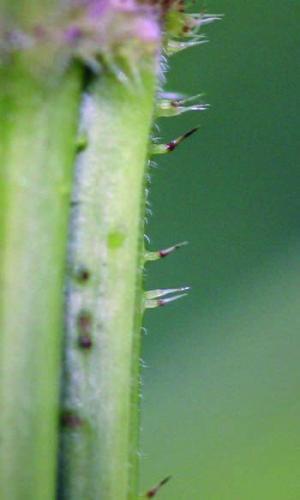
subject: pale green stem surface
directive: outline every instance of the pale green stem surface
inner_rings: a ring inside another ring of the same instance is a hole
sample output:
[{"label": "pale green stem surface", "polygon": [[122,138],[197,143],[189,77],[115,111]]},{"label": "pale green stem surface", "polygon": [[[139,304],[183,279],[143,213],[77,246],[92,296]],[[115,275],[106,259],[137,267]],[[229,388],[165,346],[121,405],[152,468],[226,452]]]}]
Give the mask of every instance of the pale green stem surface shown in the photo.
[{"label": "pale green stem surface", "polygon": [[27,59],[24,57],[0,68],[0,134],[1,138],[0,161],[0,284],[0,399],[1,403],[0,422],[1,451],[0,456],[0,495],[2,500],[54,500],[55,494],[60,362],[61,358],[63,289],[70,191],[73,177],[73,162],[80,95],[80,72],[78,68],[70,69],[63,79],[54,83],[27,72]]},{"label": "pale green stem surface", "polygon": [[111,76],[103,76],[93,83],[83,101],[82,112],[83,131],[87,134],[87,148],[78,156],[73,202],[73,211],[70,230],[69,273],[67,292],[65,367],[63,381],[63,401],[61,459],[60,498],[76,500],[131,500],[137,498],[137,463],[139,423],[138,419],[140,330],[142,310],[143,227],[146,165],[149,135],[152,123],[156,82],[154,67],[141,71],[141,80],[127,86]]}]

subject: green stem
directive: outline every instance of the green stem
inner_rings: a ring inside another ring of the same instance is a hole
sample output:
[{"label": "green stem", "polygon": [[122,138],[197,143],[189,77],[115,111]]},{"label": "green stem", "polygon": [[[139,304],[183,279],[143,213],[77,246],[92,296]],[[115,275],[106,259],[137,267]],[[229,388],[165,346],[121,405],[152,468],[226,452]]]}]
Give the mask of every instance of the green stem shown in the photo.
[{"label": "green stem", "polygon": [[72,170],[80,93],[81,70],[74,67],[59,81],[47,83],[46,79],[30,73],[27,68],[28,59],[24,56],[0,68],[0,126],[1,130],[0,175],[1,250],[0,255],[1,302],[0,317],[0,399],[1,403],[0,424],[1,443],[0,470],[1,498],[9,500],[54,500],[57,442],[57,423],[62,321],[63,284],[69,200],[72,180]]},{"label": "green stem", "polygon": [[141,71],[141,81],[127,86],[108,75],[100,77],[91,87],[84,99],[82,114],[88,145],[78,158],[70,235],[70,276],[67,288],[67,331],[63,388],[62,442],[61,451],[62,461],[60,491],[62,499],[82,499],[125,500],[137,498],[137,456],[139,376],[140,326],[142,311],[142,285],[144,194],[144,180],[149,136],[152,120],[156,82],[154,69]]}]

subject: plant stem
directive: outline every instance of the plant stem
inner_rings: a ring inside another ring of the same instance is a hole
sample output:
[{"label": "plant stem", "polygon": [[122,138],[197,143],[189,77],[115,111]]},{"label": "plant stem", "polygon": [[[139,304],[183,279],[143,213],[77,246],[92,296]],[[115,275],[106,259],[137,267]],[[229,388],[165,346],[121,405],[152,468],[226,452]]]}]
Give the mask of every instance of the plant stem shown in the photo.
[{"label": "plant stem", "polygon": [[88,147],[78,157],[70,234],[69,264],[70,274],[67,289],[65,368],[63,383],[63,399],[60,496],[65,499],[108,500],[128,500],[137,498],[137,455],[139,379],[140,326],[142,314],[143,222],[144,212],[145,168],[153,111],[156,82],[154,68],[141,70],[140,81],[127,85],[106,74],[93,83],[88,94],[84,97],[82,113],[84,130],[87,134]]},{"label": "plant stem", "polygon": [[55,484],[57,441],[57,425],[62,319],[63,285],[70,192],[73,174],[72,170],[80,93],[81,72],[78,67],[73,67],[58,81],[50,80],[31,74],[28,70],[26,56],[20,56],[0,68],[0,122],[1,136],[0,169],[1,180],[0,185],[1,242],[0,261],[1,294],[0,325],[0,399],[1,403],[0,424],[1,441],[0,470],[1,498],[9,500],[54,500]]}]

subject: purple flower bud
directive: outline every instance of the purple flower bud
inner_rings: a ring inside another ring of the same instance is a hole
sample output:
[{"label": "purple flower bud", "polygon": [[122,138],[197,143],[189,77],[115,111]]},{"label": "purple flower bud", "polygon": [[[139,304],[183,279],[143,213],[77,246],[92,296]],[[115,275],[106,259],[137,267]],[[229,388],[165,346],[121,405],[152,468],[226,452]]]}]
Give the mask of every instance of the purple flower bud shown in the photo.
[{"label": "purple flower bud", "polygon": [[83,33],[82,32],[81,28],[75,25],[71,26],[69,26],[65,32],[64,36],[66,42],[72,45],[78,42],[82,36]]}]

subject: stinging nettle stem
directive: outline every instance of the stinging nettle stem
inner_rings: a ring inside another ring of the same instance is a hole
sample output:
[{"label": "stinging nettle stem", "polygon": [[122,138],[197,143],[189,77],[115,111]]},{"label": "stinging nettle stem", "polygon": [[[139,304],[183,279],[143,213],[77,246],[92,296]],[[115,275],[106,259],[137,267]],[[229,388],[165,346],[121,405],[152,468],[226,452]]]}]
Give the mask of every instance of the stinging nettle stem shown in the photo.
[{"label": "stinging nettle stem", "polygon": [[[163,258],[182,246],[185,242],[154,252],[144,250],[144,222],[147,170],[150,155],[169,153],[198,129],[194,128],[166,144],[148,144],[154,116],[175,116],[187,111],[201,111],[208,106],[178,94],[160,92],[156,103],[160,69],[158,62],[161,52],[173,53],[203,42],[199,29],[220,16],[186,14],[182,2],[157,0],[148,2],[108,0],[25,1],[0,0],[0,176],[0,278],[1,282],[0,335],[0,489],[4,500],[136,500],[138,496],[138,454],[140,373],[140,336],[143,311],[170,303],[186,294],[187,287],[159,289],[143,293],[143,268],[146,262]],[[168,480],[168,477],[145,494],[152,498]],[[65,299],[65,326],[62,320]]]},{"label": "stinging nettle stem", "polygon": [[140,82],[127,87],[108,75],[104,75],[90,87],[83,100],[82,111],[82,123],[87,135],[87,148],[79,155],[76,170],[69,252],[69,277],[67,286],[66,337],[63,393],[60,490],[63,498],[119,500],[135,499],[137,495],[137,436],[139,427],[136,414],[139,395],[139,350],[142,309],[143,226],[145,169],[147,157],[148,142],[152,121],[156,83],[153,57],[147,69],[141,67]]}]

